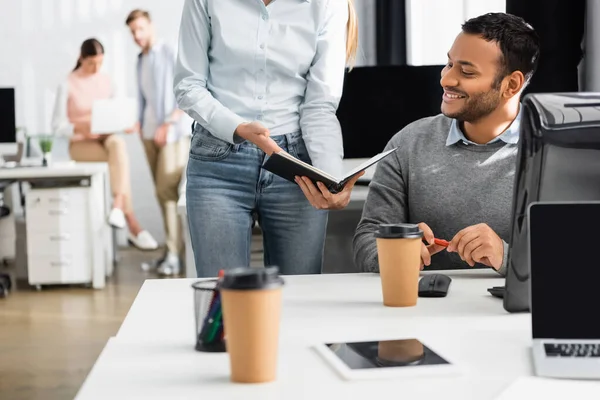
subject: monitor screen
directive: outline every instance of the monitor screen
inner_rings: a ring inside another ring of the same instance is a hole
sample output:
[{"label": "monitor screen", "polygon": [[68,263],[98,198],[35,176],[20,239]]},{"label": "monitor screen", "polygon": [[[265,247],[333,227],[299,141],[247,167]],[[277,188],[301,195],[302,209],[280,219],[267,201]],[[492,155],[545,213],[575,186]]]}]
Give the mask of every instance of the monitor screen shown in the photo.
[{"label": "monitor screen", "polygon": [[595,250],[600,244],[596,243],[600,224],[600,202],[560,203],[533,203],[529,211],[530,258],[531,274],[531,305],[533,337],[539,339],[600,339],[600,324],[595,320],[600,302],[600,264]]},{"label": "monitor screen", "polygon": [[16,143],[16,132],[15,109],[15,92],[13,88],[0,88],[0,143]]}]

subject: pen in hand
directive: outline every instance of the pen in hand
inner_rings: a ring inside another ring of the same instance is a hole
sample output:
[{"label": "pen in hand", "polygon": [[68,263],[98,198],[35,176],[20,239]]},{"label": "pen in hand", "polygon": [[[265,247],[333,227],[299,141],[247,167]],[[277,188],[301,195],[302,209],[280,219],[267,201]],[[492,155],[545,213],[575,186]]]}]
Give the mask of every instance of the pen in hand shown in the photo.
[{"label": "pen in hand", "polygon": [[435,238],[434,241],[435,244],[439,246],[445,247],[447,248],[449,244],[448,240],[440,239]]}]

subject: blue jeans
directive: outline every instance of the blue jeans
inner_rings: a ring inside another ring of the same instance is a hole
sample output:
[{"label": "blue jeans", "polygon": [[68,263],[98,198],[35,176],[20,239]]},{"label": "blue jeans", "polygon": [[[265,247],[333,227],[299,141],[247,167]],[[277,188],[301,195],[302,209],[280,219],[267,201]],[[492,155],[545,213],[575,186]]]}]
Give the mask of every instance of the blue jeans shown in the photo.
[{"label": "blue jeans", "polygon": [[[316,274],[321,273],[328,212],[313,208],[298,186],[261,168],[266,159],[266,154],[256,146],[249,142],[233,145],[216,138],[198,124],[195,124],[187,170],[187,182],[186,195],[188,220],[198,277],[215,277],[220,269],[229,269],[237,267],[248,267],[250,263],[252,216],[256,212],[263,234],[264,256],[264,266],[278,266],[281,274]],[[272,137],[283,150],[306,162],[311,162],[300,132]]]}]

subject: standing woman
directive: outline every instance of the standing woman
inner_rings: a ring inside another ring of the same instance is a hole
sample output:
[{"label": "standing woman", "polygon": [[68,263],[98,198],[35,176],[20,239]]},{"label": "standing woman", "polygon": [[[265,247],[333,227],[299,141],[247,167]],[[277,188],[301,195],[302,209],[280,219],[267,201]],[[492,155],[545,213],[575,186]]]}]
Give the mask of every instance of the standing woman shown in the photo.
[{"label": "standing woman", "polygon": [[348,204],[351,190],[358,176],[351,181],[341,193],[331,194],[323,186],[317,187],[300,178],[296,185],[260,168],[271,152],[282,150],[335,176],[341,175],[343,148],[341,131],[336,112],[342,92],[345,68],[355,57],[358,42],[357,21],[352,0],[186,0],[182,16],[174,87],[179,106],[195,120],[187,172],[187,211],[198,277],[216,276],[219,269],[250,265],[250,253],[252,214],[256,212],[263,232],[265,265],[278,265],[282,274],[315,274],[321,272],[328,209],[340,209]]},{"label": "standing woman", "polygon": [[82,43],[78,60],[74,69],[58,88],[52,121],[52,129],[55,134],[70,137],[69,152],[72,160],[80,162],[108,162],[110,181],[113,197],[113,207],[107,218],[110,225],[117,228],[129,227],[129,241],[141,250],[152,250],[157,248],[158,244],[148,231],[142,229],[134,214],[132,206],[129,164],[129,158],[124,140],[115,134],[101,135],[91,133],[91,114],[94,101],[113,97],[114,91],[110,76],[100,71],[104,56],[104,48],[98,40],[91,38]]}]

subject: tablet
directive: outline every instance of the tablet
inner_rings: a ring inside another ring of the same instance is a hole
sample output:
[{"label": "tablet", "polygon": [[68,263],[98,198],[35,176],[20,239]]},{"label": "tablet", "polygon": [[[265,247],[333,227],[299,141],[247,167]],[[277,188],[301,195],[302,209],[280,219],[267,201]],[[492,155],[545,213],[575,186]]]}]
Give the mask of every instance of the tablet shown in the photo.
[{"label": "tablet", "polygon": [[442,375],[459,375],[460,371],[455,364],[417,339],[407,337],[407,339],[361,342],[337,343],[329,343],[318,345],[316,349],[326,361],[345,380],[363,379],[369,379]]}]

